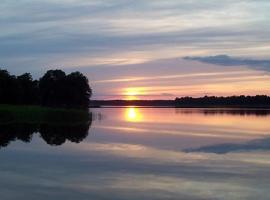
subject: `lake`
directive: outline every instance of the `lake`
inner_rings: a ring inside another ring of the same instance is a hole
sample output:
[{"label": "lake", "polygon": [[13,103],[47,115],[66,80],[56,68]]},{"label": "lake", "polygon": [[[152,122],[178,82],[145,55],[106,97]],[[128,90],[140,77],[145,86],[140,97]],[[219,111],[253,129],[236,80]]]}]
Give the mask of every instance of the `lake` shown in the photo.
[{"label": "lake", "polygon": [[71,128],[67,127],[45,127],[38,133],[29,125],[13,125],[0,127],[0,186],[1,200],[33,200],[61,199],[70,200],[108,199],[115,200],[165,199],[202,200],[255,200],[270,200],[270,110],[205,109],[146,108],[128,107],[126,108],[99,108],[91,109],[93,122],[84,127]]}]

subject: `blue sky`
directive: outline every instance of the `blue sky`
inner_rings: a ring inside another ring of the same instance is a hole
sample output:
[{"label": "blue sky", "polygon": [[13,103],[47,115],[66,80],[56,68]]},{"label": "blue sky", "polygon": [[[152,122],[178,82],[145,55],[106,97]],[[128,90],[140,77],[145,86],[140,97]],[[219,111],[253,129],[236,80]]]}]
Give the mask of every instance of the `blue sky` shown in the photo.
[{"label": "blue sky", "polygon": [[[270,81],[269,77],[270,61],[270,0],[228,0],[224,1],[214,0],[201,1],[197,0],[151,0],[60,0],[2,0],[0,7],[0,54],[1,66],[16,74],[31,72],[35,78],[39,77],[48,69],[60,68],[67,72],[78,70],[86,74],[94,90],[94,98],[125,98],[131,96],[138,98],[172,98],[185,95],[199,96],[206,94],[220,95],[245,94],[270,94]],[[231,62],[226,63],[206,62],[204,58],[217,55],[227,55],[229,59],[250,61],[255,59],[256,62]],[[188,56],[196,59],[182,59]]]}]

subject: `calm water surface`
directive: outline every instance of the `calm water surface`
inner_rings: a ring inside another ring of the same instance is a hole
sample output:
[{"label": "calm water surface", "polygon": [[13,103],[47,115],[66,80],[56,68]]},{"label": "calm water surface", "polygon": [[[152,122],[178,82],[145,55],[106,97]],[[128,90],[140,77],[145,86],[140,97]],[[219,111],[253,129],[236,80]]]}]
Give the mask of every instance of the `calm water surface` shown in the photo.
[{"label": "calm water surface", "polygon": [[0,186],[1,200],[33,200],[61,199],[70,200],[103,199],[122,200],[157,199],[210,200],[232,200],[236,199],[247,200],[270,200],[270,111],[264,110],[259,111],[251,110],[236,110],[153,108],[131,108],[108,108],[92,109],[94,119],[90,127],[83,127],[76,129],[56,129],[45,127],[38,133],[31,132],[31,127],[1,127],[0,140]]}]

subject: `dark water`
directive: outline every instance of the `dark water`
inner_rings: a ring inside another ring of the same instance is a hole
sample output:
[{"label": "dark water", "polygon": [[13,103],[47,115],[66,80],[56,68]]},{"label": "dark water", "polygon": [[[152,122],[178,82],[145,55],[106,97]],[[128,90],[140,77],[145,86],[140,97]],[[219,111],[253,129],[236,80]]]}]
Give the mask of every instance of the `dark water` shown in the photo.
[{"label": "dark water", "polygon": [[92,109],[94,121],[84,126],[47,126],[37,129],[29,124],[21,124],[0,126],[0,200],[33,200],[61,199],[70,200],[102,199],[123,200],[156,199],[211,200],[222,199],[235,200],[270,200],[270,111],[264,110],[222,110],[209,109],[205,110],[195,109],[149,108],[103,108],[101,109]]}]

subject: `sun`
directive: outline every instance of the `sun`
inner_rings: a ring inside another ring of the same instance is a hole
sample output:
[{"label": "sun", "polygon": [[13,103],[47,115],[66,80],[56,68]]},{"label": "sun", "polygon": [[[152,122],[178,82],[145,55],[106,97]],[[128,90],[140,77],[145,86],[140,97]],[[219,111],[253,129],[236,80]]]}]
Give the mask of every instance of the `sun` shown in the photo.
[{"label": "sun", "polygon": [[126,95],[125,99],[128,100],[138,100],[138,95],[137,97],[138,93],[138,92],[134,90],[134,91],[131,90],[127,92]]},{"label": "sun", "polygon": [[129,88],[125,88],[124,94],[125,98],[125,100],[139,100],[139,96],[143,94],[143,90],[144,89],[135,87],[131,87]]}]

